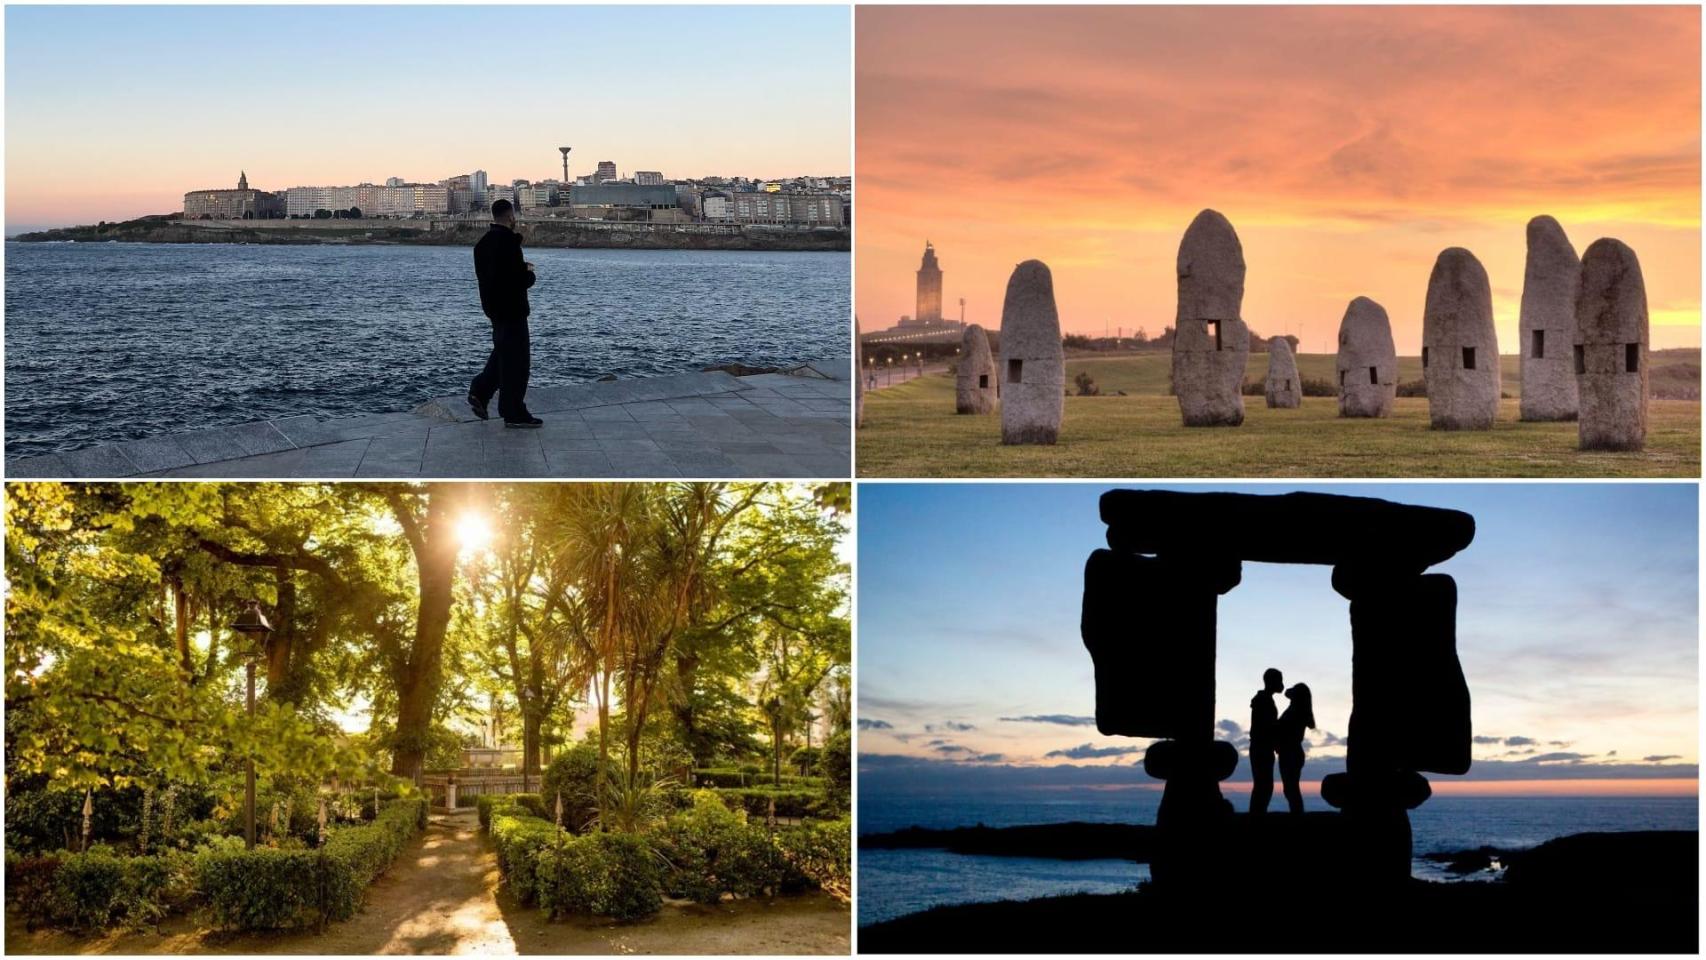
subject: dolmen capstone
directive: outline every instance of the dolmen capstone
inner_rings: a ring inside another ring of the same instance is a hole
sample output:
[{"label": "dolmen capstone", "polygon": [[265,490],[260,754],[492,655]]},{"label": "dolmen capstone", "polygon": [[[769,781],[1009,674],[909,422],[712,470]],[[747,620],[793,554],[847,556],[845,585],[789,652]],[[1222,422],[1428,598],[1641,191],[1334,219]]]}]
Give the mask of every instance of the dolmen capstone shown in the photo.
[{"label": "dolmen capstone", "polygon": [[1583,254],[1574,343],[1574,364],[1579,397],[1579,442],[1583,450],[1639,450],[1644,446],[1649,400],[1649,319],[1642,270],[1633,250],[1614,238],[1597,239]]},{"label": "dolmen capstone", "polygon": [[1300,406],[1301,386],[1294,357],[1289,341],[1283,337],[1277,336],[1270,339],[1268,343],[1269,361],[1264,392],[1268,408],[1291,409]]},{"label": "dolmen capstone", "polygon": [[855,325],[855,351],[853,365],[853,371],[856,383],[855,406],[855,428],[862,426],[863,404],[866,372],[863,365],[862,346],[858,320],[856,316]]},{"label": "dolmen capstone", "polygon": [[[1341,811],[1327,868],[1310,873],[1346,890],[1399,889],[1409,882],[1411,863],[1409,811],[1432,794],[1423,772],[1461,775],[1469,770],[1472,735],[1469,694],[1455,646],[1456,588],[1451,576],[1426,572],[1468,546],[1475,536],[1474,518],[1459,511],[1399,504],[1377,499],[1310,493],[1267,495],[1114,490],[1100,498],[1108,548],[1093,551],[1086,564],[1081,633],[1094,664],[1097,729],[1104,735],[1152,738],[1143,763],[1147,775],[1165,781],[1150,872],[1158,890],[1223,892],[1226,878],[1264,867],[1235,835],[1233,811],[1217,785],[1235,771],[1240,756],[1232,743],[1216,740],[1216,626],[1218,598],[1239,585],[1243,561],[1330,565],[1333,589],[1350,601],[1353,709],[1348,721],[1347,771],[1324,778],[1321,797]],[[1414,690],[1427,690],[1428,709],[1415,710]]]},{"label": "dolmen capstone", "polygon": [[1573,344],[1576,325],[1576,302],[1581,276],[1580,260],[1562,228],[1553,217],[1541,215],[1530,220],[1527,226],[1527,253],[1519,323],[1520,419],[1524,421],[1565,421],[1577,418],[1578,390],[1572,357],[1565,344]]},{"label": "dolmen capstone", "polygon": [[1448,430],[1485,430],[1491,428],[1497,415],[1501,385],[1497,340],[1493,322],[1490,287],[1486,271],[1472,253],[1462,248],[1447,248],[1438,257],[1431,274],[1424,308],[1422,357],[1432,428]]},{"label": "dolmen capstone", "polygon": [[989,414],[996,409],[999,385],[993,357],[989,347],[987,334],[980,325],[972,324],[964,330],[956,376],[956,414]]},{"label": "dolmen capstone", "polygon": [[1057,440],[1064,404],[1064,358],[1050,270],[1042,261],[1028,260],[1015,267],[1005,293],[1000,334],[1002,443],[1007,444],[1053,444]]},{"label": "dolmen capstone", "polygon": [[1340,417],[1377,418],[1389,417],[1393,411],[1397,387],[1397,360],[1389,318],[1383,306],[1368,298],[1359,296],[1350,302],[1342,319],[1338,337],[1336,367]]},{"label": "dolmen capstone", "polygon": [[1230,222],[1215,210],[1204,210],[1193,220],[1181,240],[1177,260],[1178,292],[1172,356],[1172,382],[1185,426],[1238,426],[1244,419],[1242,388],[1248,351],[1248,329],[1240,313],[1245,280],[1245,265],[1240,242]]}]

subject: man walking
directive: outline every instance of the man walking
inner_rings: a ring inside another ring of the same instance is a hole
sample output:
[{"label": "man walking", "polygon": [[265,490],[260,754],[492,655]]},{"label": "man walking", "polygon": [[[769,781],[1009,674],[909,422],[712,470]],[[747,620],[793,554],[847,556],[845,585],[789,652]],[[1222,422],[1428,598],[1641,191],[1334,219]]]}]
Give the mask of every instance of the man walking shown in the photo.
[{"label": "man walking", "polygon": [[1276,755],[1278,714],[1272,696],[1284,690],[1283,676],[1278,669],[1268,668],[1263,675],[1264,687],[1252,698],[1248,751],[1251,770],[1252,784],[1249,811],[1254,814],[1266,813],[1273,793],[1273,773]]},{"label": "man walking", "polygon": [[532,416],[524,403],[530,369],[529,303],[527,289],[535,283],[534,266],[523,258],[512,202],[500,198],[492,204],[492,226],[474,248],[474,260],[482,309],[492,324],[493,346],[483,369],[474,379],[466,401],[481,420],[489,419],[488,403],[495,392],[499,396],[498,410],[507,428],[538,428],[543,421]]}]

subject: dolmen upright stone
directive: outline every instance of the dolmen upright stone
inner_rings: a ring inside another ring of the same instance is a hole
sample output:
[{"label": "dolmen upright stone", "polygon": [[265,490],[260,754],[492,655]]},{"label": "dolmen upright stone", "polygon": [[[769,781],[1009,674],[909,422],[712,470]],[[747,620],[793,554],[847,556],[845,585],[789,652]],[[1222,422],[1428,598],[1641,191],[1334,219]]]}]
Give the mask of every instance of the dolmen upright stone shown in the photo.
[{"label": "dolmen upright stone", "polygon": [[1519,320],[1520,386],[1520,419],[1524,421],[1564,421],[1576,419],[1578,410],[1578,389],[1571,355],[1565,344],[1574,342],[1577,297],[1581,276],[1580,260],[1561,226],[1553,217],[1541,215],[1530,220],[1527,226],[1527,254]]},{"label": "dolmen upright stone", "polygon": [[963,333],[956,379],[956,414],[989,414],[996,410],[999,386],[993,355],[989,347],[987,334],[980,325],[970,324]]},{"label": "dolmen upright stone", "polygon": [[1290,343],[1283,337],[1277,336],[1270,339],[1268,345],[1269,361],[1264,392],[1268,408],[1293,409],[1300,405],[1301,385]]},{"label": "dolmen upright stone", "polygon": [[1015,267],[1005,293],[1000,334],[1002,442],[1006,444],[1054,444],[1058,437],[1064,402],[1064,356],[1050,270],[1042,261],[1028,260]]},{"label": "dolmen upright stone", "polygon": [[1245,281],[1245,265],[1241,244],[1229,220],[1212,209],[1198,214],[1183,235],[1177,257],[1178,297],[1172,356],[1172,382],[1185,426],[1238,426],[1244,419],[1242,388],[1248,352],[1248,328],[1240,314]]},{"label": "dolmen upright stone", "polygon": [[1454,247],[1444,250],[1437,258],[1430,279],[1424,308],[1422,357],[1432,428],[1447,430],[1490,430],[1497,416],[1501,383],[1497,340],[1493,322],[1490,285],[1484,268],[1469,250]]},{"label": "dolmen upright stone", "polygon": [[1383,418],[1392,415],[1397,387],[1397,360],[1389,318],[1383,306],[1368,298],[1359,296],[1350,302],[1341,321],[1336,366],[1340,416],[1354,418]]},{"label": "dolmen upright stone", "polygon": [[1633,250],[1614,238],[1597,239],[1583,254],[1574,343],[1574,364],[1579,396],[1579,441],[1583,450],[1640,450],[1644,446],[1649,402],[1649,317],[1641,267]]}]

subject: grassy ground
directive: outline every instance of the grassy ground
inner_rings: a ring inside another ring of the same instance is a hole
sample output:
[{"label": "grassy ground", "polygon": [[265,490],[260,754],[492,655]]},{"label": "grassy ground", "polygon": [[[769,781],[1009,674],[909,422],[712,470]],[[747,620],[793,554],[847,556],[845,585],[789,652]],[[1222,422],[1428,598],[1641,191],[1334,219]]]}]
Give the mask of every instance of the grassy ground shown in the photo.
[{"label": "grassy ground", "polygon": [[[952,377],[931,376],[866,395],[863,425],[855,437],[858,474],[862,477],[1694,477],[1700,476],[1700,402],[1656,399],[1651,403],[1646,450],[1638,453],[1591,453],[1579,451],[1576,423],[1518,423],[1518,400],[1502,400],[1500,418],[1491,432],[1443,432],[1430,430],[1426,398],[1399,398],[1392,419],[1339,419],[1335,397],[1306,397],[1298,410],[1269,410],[1259,397],[1246,397],[1246,422],[1239,428],[1183,428],[1175,399],[1166,395],[1168,355],[1068,358],[1067,381],[1087,369],[1106,395],[1123,389],[1129,396],[1067,397],[1060,441],[1056,446],[1001,446],[999,416],[955,415]],[[1332,356],[1305,354],[1300,359],[1301,374],[1332,378]],[[1400,358],[1400,379],[1420,379],[1419,359]],[[1514,358],[1506,358],[1507,393],[1515,393]],[[1265,372],[1266,356],[1252,356],[1250,379]]]}]

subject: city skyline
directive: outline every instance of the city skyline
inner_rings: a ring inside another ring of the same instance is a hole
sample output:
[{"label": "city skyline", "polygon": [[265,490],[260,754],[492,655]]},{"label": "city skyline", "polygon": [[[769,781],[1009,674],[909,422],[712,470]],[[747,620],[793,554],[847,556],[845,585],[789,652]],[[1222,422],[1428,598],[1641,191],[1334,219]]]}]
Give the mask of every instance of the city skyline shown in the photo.
[{"label": "city skyline", "polygon": [[[1432,570],[1454,575],[1459,588],[1457,648],[1468,681],[1474,721],[1475,765],[1466,778],[1432,777],[1452,791],[1501,789],[1467,783],[1569,780],[1574,789],[1609,792],[1634,779],[1646,790],[1695,790],[1697,777],[1696,489],[1694,485],[1256,484],[1176,485],[1135,483],[1122,486],[1276,494],[1304,489],[1465,510],[1475,517],[1478,533],[1468,549]],[[860,495],[859,700],[861,765],[893,779],[966,784],[1134,786],[1149,783],[1137,765],[1148,741],[1097,734],[1092,663],[1078,633],[1085,558],[1106,539],[1096,503],[1109,484],[880,484],[864,487]],[[1318,720],[1305,779],[1342,769],[1350,703],[1350,632],[1347,602],[1332,589],[1327,566],[1245,563],[1242,583],[1218,601],[1217,711],[1222,739],[1237,741],[1249,721],[1249,701],[1270,665],[1311,686]],[[1428,691],[1416,690],[1414,709],[1428,710]],[[1233,778],[1248,781],[1247,764]]]},{"label": "city skyline", "polygon": [[944,302],[968,299],[967,320],[997,329],[1007,277],[1016,263],[1034,257],[1050,265],[1064,332],[1096,335],[1143,326],[1152,337],[1173,323],[1178,241],[1199,209],[1216,208],[1235,224],[1248,267],[1243,319],[1263,335],[1301,334],[1304,352],[1331,353],[1344,308],[1354,296],[1369,295],[1387,308],[1400,354],[1419,354],[1422,304],[1434,258],[1448,246],[1468,247],[1490,273],[1501,352],[1514,355],[1528,219],[1544,213],[1559,219],[1579,255],[1599,236],[1617,236],[1635,249],[1645,273],[1654,348],[1700,344],[1700,16],[1698,8],[1138,7],[862,7],[857,10],[856,141],[861,206],[856,303],[865,331],[887,328],[913,310],[913,276],[926,240],[934,242],[944,274]]},{"label": "city skyline", "polygon": [[[186,191],[227,187],[240,169],[262,190],[387,178],[429,183],[479,169],[502,172],[500,183],[561,177],[560,145],[571,145],[570,176],[588,174],[604,159],[625,170],[680,171],[674,176],[835,176],[851,167],[848,11],[829,7],[10,7],[7,15],[7,233],[175,211]],[[662,21],[682,46],[681,56],[634,58],[621,36],[651,37]],[[536,41],[498,44],[506,24],[538,38],[607,37],[614,42],[577,44],[569,58]],[[704,70],[706,56],[748,45],[764,37],[766,56],[742,58],[740,69]],[[209,48],[163,58],[160,52],[197,35],[243,36],[241,48]],[[328,49],[326,36],[382,38],[353,57],[350,48]],[[490,58],[502,69],[445,69]]]}]

